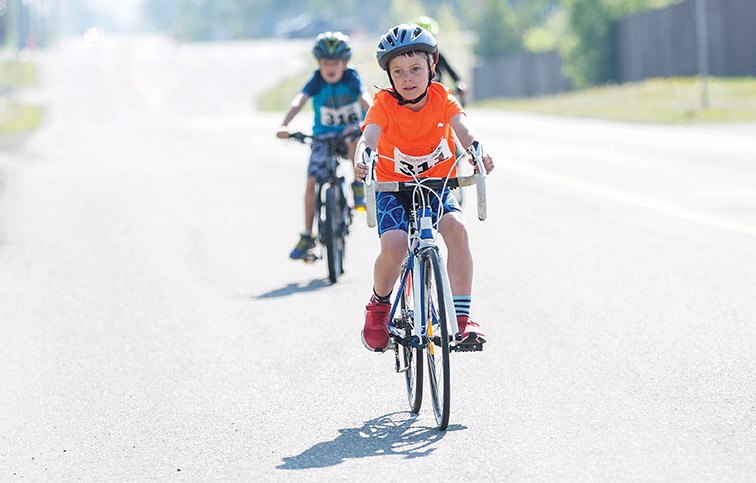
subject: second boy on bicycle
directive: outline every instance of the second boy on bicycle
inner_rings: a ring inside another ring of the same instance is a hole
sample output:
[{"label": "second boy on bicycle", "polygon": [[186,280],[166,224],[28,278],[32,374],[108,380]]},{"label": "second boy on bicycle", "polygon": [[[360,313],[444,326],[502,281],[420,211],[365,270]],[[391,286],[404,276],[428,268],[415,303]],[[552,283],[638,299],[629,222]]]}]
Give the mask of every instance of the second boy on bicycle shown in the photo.
[{"label": "second boy on bicycle", "polygon": [[[350,126],[358,127],[370,105],[370,97],[365,89],[358,73],[348,65],[352,52],[349,38],[340,32],[325,32],[317,36],[312,51],[318,63],[318,68],[308,82],[292,101],[277,132],[277,137],[282,139],[289,138],[288,125],[312,97],[314,116],[312,132],[314,137],[307,172],[307,181],[304,199],[305,217],[305,229],[295,247],[290,254],[290,259],[303,259],[309,250],[315,247],[315,239],[312,232],[315,209],[315,187],[317,179],[323,177],[325,168],[326,144],[321,138],[340,133]],[[356,210],[364,209],[364,188],[362,183],[355,181],[352,186]],[[347,145],[347,158],[353,157],[356,143],[352,142]]]}]

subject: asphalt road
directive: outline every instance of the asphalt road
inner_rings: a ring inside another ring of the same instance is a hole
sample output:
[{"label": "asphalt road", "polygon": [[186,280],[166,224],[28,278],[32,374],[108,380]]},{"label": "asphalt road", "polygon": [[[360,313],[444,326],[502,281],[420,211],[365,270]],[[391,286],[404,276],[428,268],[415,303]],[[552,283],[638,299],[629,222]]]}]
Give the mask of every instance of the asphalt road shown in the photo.
[{"label": "asphalt road", "polygon": [[[273,138],[280,115],[255,113],[254,98],[261,89],[308,64],[306,44],[249,43],[180,46],[162,38],[130,38],[91,44],[68,42],[55,51],[35,53],[46,87],[31,95],[48,105],[48,123],[19,150],[0,153],[0,481],[167,480],[409,481],[431,476],[438,481],[565,480],[754,481],[756,466],[756,126],[649,126],[471,110],[471,117],[498,166],[489,179],[489,221],[478,223],[471,203],[466,208],[477,266],[472,310],[490,337],[482,354],[454,354],[451,423],[446,433],[437,432],[427,399],[419,416],[409,414],[401,377],[393,372],[393,356],[366,352],[358,339],[378,240],[358,215],[349,243],[346,275],[330,286],[323,263],[308,265],[286,259],[301,226],[306,147]],[[308,116],[302,114],[298,127],[308,129]]]}]

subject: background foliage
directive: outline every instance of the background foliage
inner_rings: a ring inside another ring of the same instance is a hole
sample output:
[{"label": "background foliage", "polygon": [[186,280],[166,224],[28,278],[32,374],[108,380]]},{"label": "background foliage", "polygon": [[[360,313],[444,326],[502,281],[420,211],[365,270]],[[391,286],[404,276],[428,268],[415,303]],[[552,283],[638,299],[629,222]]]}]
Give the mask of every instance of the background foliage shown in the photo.
[{"label": "background foliage", "polygon": [[[576,88],[613,81],[614,63],[613,26],[616,19],[645,9],[662,7],[682,0],[332,0],[127,0],[140,8],[140,18],[127,27],[131,29],[167,32],[184,41],[205,41],[242,39],[277,36],[285,26],[299,24],[347,30],[354,35],[377,36],[392,25],[410,20],[422,14],[433,16],[439,22],[442,31],[461,31],[473,33],[475,55],[484,59],[526,51],[558,50],[566,66],[567,73]],[[37,2],[17,0],[7,3],[9,9],[0,16],[0,40],[6,45],[22,45],[29,37],[27,30],[37,24],[42,17],[33,10],[37,5],[57,5],[58,11],[53,15],[49,11],[47,18],[61,18],[66,24],[62,30],[81,34],[88,27],[99,25],[109,31],[117,30],[119,26],[112,8],[104,8],[105,0],[60,0],[56,2]],[[34,32],[38,43],[43,37],[43,32]],[[316,34],[303,32],[303,38],[313,38]]]}]

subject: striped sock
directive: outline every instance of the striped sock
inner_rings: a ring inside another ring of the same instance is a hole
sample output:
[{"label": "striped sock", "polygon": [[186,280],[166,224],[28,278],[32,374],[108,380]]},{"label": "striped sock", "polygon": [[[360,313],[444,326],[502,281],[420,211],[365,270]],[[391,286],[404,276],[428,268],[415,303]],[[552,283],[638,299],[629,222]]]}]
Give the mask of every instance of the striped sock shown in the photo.
[{"label": "striped sock", "polygon": [[460,316],[464,315],[469,317],[470,313],[471,299],[471,295],[454,295],[453,298],[455,309],[456,315]]},{"label": "striped sock", "polygon": [[380,303],[389,304],[390,302],[391,292],[387,295],[385,296],[381,296],[377,294],[374,289],[373,294],[372,298],[371,296],[371,301]]}]

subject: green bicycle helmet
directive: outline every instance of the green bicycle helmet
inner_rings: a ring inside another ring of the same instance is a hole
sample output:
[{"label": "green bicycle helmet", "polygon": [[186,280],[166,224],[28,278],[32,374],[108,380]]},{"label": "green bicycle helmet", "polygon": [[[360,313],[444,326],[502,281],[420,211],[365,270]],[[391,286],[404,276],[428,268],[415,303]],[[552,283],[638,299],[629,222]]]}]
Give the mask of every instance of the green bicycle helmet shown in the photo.
[{"label": "green bicycle helmet", "polygon": [[326,59],[349,60],[351,57],[351,49],[349,37],[340,32],[332,32],[328,31],[320,34],[316,37],[312,52],[315,57],[319,60]]},{"label": "green bicycle helmet", "polygon": [[438,35],[439,29],[439,25],[432,17],[426,16],[421,16],[416,19],[413,22],[428,31],[434,36]]}]

